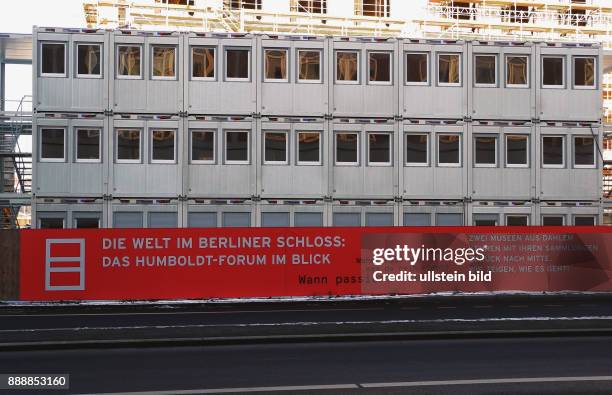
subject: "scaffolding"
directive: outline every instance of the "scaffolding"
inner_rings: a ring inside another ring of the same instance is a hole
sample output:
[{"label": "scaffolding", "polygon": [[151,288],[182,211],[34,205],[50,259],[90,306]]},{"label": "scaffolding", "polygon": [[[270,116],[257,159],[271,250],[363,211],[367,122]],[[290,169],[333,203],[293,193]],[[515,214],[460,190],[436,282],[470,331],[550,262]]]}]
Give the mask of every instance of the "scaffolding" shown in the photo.
[{"label": "scaffolding", "polygon": [[19,102],[15,111],[7,111],[0,113],[0,166],[2,182],[0,184],[0,229],[13,228],[22,228],[29,225],[29,215],[32,187],[32,155],[31,148],[26,147],[22,141],[22,137],[31,135],[32,131],[31,112],[23,110],[27,107],[31,106],[32,96],[24,96]]}]

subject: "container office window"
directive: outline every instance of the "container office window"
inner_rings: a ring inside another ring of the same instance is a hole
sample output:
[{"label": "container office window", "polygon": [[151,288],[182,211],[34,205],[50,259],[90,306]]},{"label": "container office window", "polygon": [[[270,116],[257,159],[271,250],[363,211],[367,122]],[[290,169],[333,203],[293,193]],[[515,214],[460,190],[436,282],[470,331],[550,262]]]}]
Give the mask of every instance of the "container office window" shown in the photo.
[{"label": "container office window", "polygon": [[545,226],[563,226],[565,221],[565,217],[562,215],[543,215],[542,218],[542,225]]},{"label": "container office window", "polygon": [[142,77],[142,69],[141,46],[135,45],[118,45],[117,50],[117,78],[128,79],[138,79]]},{"label": "container office window", "polygon": [[506,135],[506,167],[529,167],[528,157],[528,135]]},{"label": "container office window", "polygon": [[264,212],[260,215],[262,216],[261,220],[261,227],[290,227],[290,221],[289,212]]},{"label": "container office window", "polygon": [[83,229],[95,229],[100,228],[100,213],[79,213],[81,214],[74,213],[74,228]]},{"label": "container office window", "polygon": [[76,130],[76,162],[101,162],[101,129],[88,129],[80,128]]},{"label": "container office window", "polygon": [[456,135],[438,134],[438,166],[444,166],[457,167],[461,166],[460,143],[460,136]]},{"label": "container office window", "polygon": [[230,164],[249,164],[249,132],[245,131],[225,131],[225,163]]},{"label": "container office window", "polygon": [[591,215],[577,215],[573,217],[574,221],[574,225],[577,226],[593,226],[597,225],[596,217]]},{"label": "container office window", "polygon": [[246,81],[250,80],[250,49],[245,49],[234,48],[225,50],[225,58],[226,80],[231,81]]},{"label": "container office window", "polygon": [[428,153],[429,151],[429,141],[428,134],[411,134],[406,134],[406,160],[405,158],[406,165],[413,166],[427,166],[429,163]]},{"label": "container office window", "polygon": [[288,164],[288,132],[264,132],[264,164]]},{"label": "container office window", "polygon": [[529,87],[529,78],[528,80],[529,73],[528,60],[529,56],[519,56],[514,55],[506,57],[506,87]]},{"label": "container office window", "polygon": [[543,167],[555,167],[560,168],[564,167],[565,163],[564,152],[564,137],[560,136],[542,136],[542,163]]},{"label": "container office window", "polygon": [[368,82],[371,84],[376,84],[387,85],[391,84],[392,65],[390,52],[368,52],[369,64],[369,78]]},{"label": "container office window", "polygon": [[288,49],[264,49],[264,81],[287,82],[288,80]]},{"label": "container office window", "polygon": [[574,166],[578,168],[586,167],[587,168],[591,168],[595,167],[595,146],[593,137],[582,137],[574,136]]},{"label": "container office window", "polygon": [[151,135],[151,163],[175,163],[176,130],[152,130]]},{"label": "container office window", "polygon": [[506,226],[528,226],[529,224],[529,216],[527,215],[506,215]]},{"label": "container office window", "polygon": [[137,129],[117,129],[117,156],[116,158],[118,163],[140,163],[141,159],[140,153],[141,147],[141,130]]},{"label": "container office window", "polygon": [[65,162],[65,129],[61,128],[42,128],[40,131],[40,162]]},{"label": "container office window", "polygon": [[177,212],[148,212],[148,228],[175,228],[178,226],[177,221],[178,219]]},{"label": "container office window", "polygon": [[463,226],[463,214],[459,213],[436,213],[436,226]]},{"label": "container office window", "polygon": [[211,130],[191,130],[191,163],[215,163],[215,132]]},{"label": "container office window", "polygon": [[317,165],[321,164],[321,132],[309,132],[298,132],[297,135],[298,152],[297,165]]},{"label": "container office window", "polygon": [[342,226],[347,227],[356,227],[361,226],[361,213],[339,213],[335,212],[337,213],[333,213],[333,226],[342,227]]},{"label": "container office window", "polygon": [[498,225],[498,221],[499,219],[497,214],[474,214],[473,221],[474,219],[474,225],[477,226],[496,226]]},{"label": "container office window", "polygon": [[217,227],[217,212],[188,212],[188,227],[193,228],[212,228]]},{"label": "container office window", "polygon": [[474,158],[474,163],[475,167],[497,167],[497,137],[489,136],[474,136],[474,149],[475,153]]},{"label": "container office window", "polygon": [[595,57],[573,57],[574,65],[574,87],[577,89],[596,89],[596,81],[595,76],[596,68]]},{"label": "container office window", "polygon": [[191,69],[192,75],[192,79],[197,80],[214,80],[216,77],[215,57],[216,49],[211,47],[192,47],[192,65]]},{"label": "container office window", "polygon": [[113,228],[143,228],[143,212],[122,212],[114,212],[113,217]]},{"label": "container office window", "polygon": [[66,43],[59,43],[43,42],[41,45],[40,55],[41,53],[41,67],[40,72],[41,76],[50,77],[66,77]]},{"label": "container office window", "polygon": [[336,156],[335,154],[336,161],[336,165],[357,165],[359,161],[358,140],[358,133],[347,133],[343,132],[341,133],[336,133],[335,137],[336,143]]},{"label": "container office window", "polygon": [[222,212],[222,227],[251,227],[251,212]]},{"label": "container office window", "polygon": [[542,57],[542,81],[543,87],[554,88],[562,88],[565,86],[564,81],[564,57],[552,57]]},{"label": "container office window", "polygon": [[359,53],[356,51],[336,51],[336,83],[357,84],[359,81],[358,75],[359,65]]},{"label": "container office window", "polygon": [[497,56],[493,55],[475,55],[475,61],[474,76],[475,86],[486,87],[495,87],[497,84]]},{"label": "container office window", "polygon": [[101,69],[101,59],[102,61],[101,53],[102,53],[100,44],[77,44],[77,77],[82,77],[99,78],[102,76]]},{"label": "container office window", "polygon": [[298,50],[298,65],[299,67],[298,82],[313,83],[317,83],[322,81],[321,74],[321,51],[317,50]]},{"label": "container office window", "polygon": [[387,166],[391,165],[391,135],[387,133],[368,133],[368,164],[372,166]]},{"label": "container office window", "polygon": [[295,212],[294,217],[294,227],[319,227],[323,226],[323,214],[319,212]]},{"label": "container office window", "polygon": [[406,53],[406,83],[409,85],[427,85],[429,81],[428,53]]},{"label": "container office window", "polygon": [[38,212],[38,228],[43,229],[61,229],[65,227],[65,213],[50,213]]},{"label": "container office window", "polygon": [[394,226],[393,213],[365,213],[365,226]]},{"label": "container office window", "polygon": [[461,83],[460,77],[461,69],[460,54],[438,54],[438,84],[445,86],[459,86]]},{"label": "container office window", "polygon": [[431,215],[428,213],[404,213],[403,220],[403,226],[431,226]]},{"label": "container office window", "polygon": [[171,46],[152,46],[152,79],[170,79],[172,80],[176,78],[176,48]]}]

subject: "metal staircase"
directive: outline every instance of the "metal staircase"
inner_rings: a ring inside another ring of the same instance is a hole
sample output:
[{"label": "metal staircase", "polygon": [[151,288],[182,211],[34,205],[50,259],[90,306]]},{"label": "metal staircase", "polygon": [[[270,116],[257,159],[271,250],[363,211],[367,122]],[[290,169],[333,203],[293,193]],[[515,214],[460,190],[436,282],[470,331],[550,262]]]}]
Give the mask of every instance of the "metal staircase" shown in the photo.
[{"label": "metal staircase", "polygon": [[31,113],[24,111],[24,105],[31,102],[31,96],[24,96],[19,102],[16,111],[0,113],[0,174],[2,178],[0,184],[0,228],[18,228],[25,225],[19,217],[21,207],[30,205],[30,198],[32,187],[32,156],[31,149],[20,142],[20,138],[25,135],[31,135],[32,130]]}]

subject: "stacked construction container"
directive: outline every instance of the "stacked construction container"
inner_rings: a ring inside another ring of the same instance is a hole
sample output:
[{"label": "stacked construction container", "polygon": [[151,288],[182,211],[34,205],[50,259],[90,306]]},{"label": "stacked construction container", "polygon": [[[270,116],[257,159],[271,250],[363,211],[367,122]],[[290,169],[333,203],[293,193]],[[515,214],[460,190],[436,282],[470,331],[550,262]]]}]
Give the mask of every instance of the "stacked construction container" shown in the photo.
[{"label": "stacked construction container", "polygon": [[166,33],[48,28],[34,29],[34,182],[33,227],[131,227],[481,225],[598,224],[601,218],[601,49],[593,45],[444,41],[339,37],[283,36],[215,33]]}]

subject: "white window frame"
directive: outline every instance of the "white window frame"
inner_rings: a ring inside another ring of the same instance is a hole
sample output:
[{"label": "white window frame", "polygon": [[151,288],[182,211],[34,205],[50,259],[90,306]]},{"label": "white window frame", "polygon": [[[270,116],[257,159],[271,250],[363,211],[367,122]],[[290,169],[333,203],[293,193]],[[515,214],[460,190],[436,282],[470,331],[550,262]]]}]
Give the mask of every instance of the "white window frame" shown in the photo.
[{"label": "white window frame", "polygon": [[508,218],[511,217],[524,217],[527,219],[526,224],[526,226],[530,226],[530,216],[529,214],[513,213],[509,213],[504,215],[504,224],[505,226],[509,226],[508,223]]},{"label": "white window frame", "polygon": [[[462,134],[460,133],[441,132],[436,134],[436,163],[437,167],[451,167],[458,168],[462,167],[463,155],[462,151],[463,141]],[[459,163],[440,163],[440,147],[439,140],[440,136],[459,136]]]},{"label": "white window frame", "polygon": [[[373,167],[388,167],[393,165],[393,155],[392,157],[393,149],[393,133],[389,132],[372,131],[370,132],[366,132],[367,145],[366,150],[367,148],[367,165]],[[372,162],[370,159],[371,150],[370,152],[370,135],[385,135],[389,137],[389,162]]]},{"label": "white window frame", "polygon": [[[361,62],[360,55],[361,51],[357,49],[339,49],[334,52],[334,83],[341,85],[359,85],[361,80]],[[353,53],[357,55],[357,81],[345,80],[338,80],[338,53]]]},{"label": "white window frame", "polygon": [[[474,70],[473,68],[474,87],[485,88],[497,88],[499,79],[498,77],[499,71],[499,66],[498,55],[491,53],[479,53],[474,55]],[[494,74],[495,80],[493,84],[483,83],[478,83],[476,80],[476,74],[477,70],[476,65],[476,61],[478,57],[494,57]]]},{"label": "white window frame", "polygon": [[[224,80],[230,82],[251,82],[251,65],[252,61],[251,48],[247,47],[237,46],[225,46],[224,49]],[[248,77],[242,78],[228,77],[228,63],[227,59],[228,51],[232,51],[235,50],[248,51],[248,63],[247,65]]]},{"label": "white window frame", "polygon": [[[66,78],[68,74],[68,67],[67,56],[68,58],[67,44],[66,42],[58,41],[41,41],[39,48],[40,59],[39,64],[40,66],[39,73],[41,77],[58,78]],[[43,53],[42,49],[45,44],[56,44],[54,45],[60,44],[64,46],[64,73],[43,73],[42,69],[43,63]]]},{"label": "white window frame", "polygon": [[[290,62],[289,55],[290,57],[290,52],[288,48],[282,47],[267,47],[263,49],[263,82],[271,82],[284,83],[289,82],[290,75],[290,67],[289,69]],[[268,51],[284,51],[286,55],[285,61],[286,73],[286,78],[282,78],[278,79],[274,78],[266,78],[266,65],[267,61],[266,52]]]},{"label": "white window frame", "polygon": [[[116,163],[127,164],[141,163],[143,155],[142,153],[143,149],[143,128],[123,127],[116,127],[114,133],[115,147],[114,145],[115,151],[115,159]],[[139,159],[118,159],[118,135],[121,130],[139,131]]]},{"label": "white window frame", "polygon": [[[529,88],[530,84],[530,56],[522,54],[506,54],[504,60],[504,76],[505,84],[506,88],[510,88],[514,89],[521,88]],[[526,84],[512,84],[508,83],[508,58],[526,58],[526,72],[527,70],[526,79]]]},{"label": "white window frame", "polygon": [[45,216],[37,219],[37,221],[38,229],[42,229],[42,228],[41,224],[43,219],[61,219],[62,221],[62,228],[60,229],[66,229],[66,220],[65,216],[63,217],[49,217]]},{"label": "white window frame", "polygon": [[[144,65],[143,52],[143,44],[116,44],[115,55],[116,59],[115,63],[116,73],[116,78],[118,79],[135,80],[144,79],[143,70]],[[120,62],[119,49],[119,48],[123,47],[138,47],[140,51],[139,75],[135,76],[131,75],[125,75],[119,74],[119,60]]]},{"label": "white window frame", "polygon": [[[416,52],[409,51],[405,51],[404,54],[405,69],[404,80],[404,85],[415,86],[428,86],[430,83],[430,52],[414,51]],[[407,56],[411,54],[420,55],[425,55],[427,63],[426,72],[427,72],[426,77],[426,82],[413,82],[407,81],[408,75]]]},{"label": "white window frame", "polygon": [[[323,82],[323,51],[318,48],[311,48],[313,49],[305,48],[297,49],[296,66],[296,79],[298,83],[319,84]],[[319,80],[307,79],[301,79],[299,70],[300,66],[300,52],[319,52]]]},{"label": "white window frame", "polygon": [[[250,164],[251,154],[251,134],[250,130],[238,129],[223,129],[224,140],[223,149],[223,154],[224,164],[237,165],[246,165]],[[227,160],[227,151],[228,145],[227,140],[228,134],[233,132],[238,132],[247,133],[247,160]]]},{"label": "white window frame", "polygon": [[[598,83],[598,71],[597,56],[581,55],[579,56],[572,56],[572,85],[574,89],[581,90],[596,90]],[[576,85],[576,70],[575,63],[577,59],[584,59],[586,58],[593,59],[594,63],[594,68],[593,73],[594,71],[593,85]]]},{"label": "white window frame", "polygon": [[[463,67],[462,56],[462,52],[437,52],[436,55],[436,77],[437,85],[441,87],[458,87],[462,86],[462,77]],[[439,72],[440,62],[440,57],[445,55],[456,55],[459,59],[459,82],[457,83],[444,82],[440,82],[440,76]]]},{"label": "white window frame", "polygon": [[[191,164],[216,164],[217,154],[217,129],[207,129],[189,129],[189,156]],[[193,132],[208,132],[213,134],[213,160],[193,160]]]},{"label": "white window frame", "polygon": [[[512,133],[505,133],[504,136],[504,157],[505,167],[510,168],[530,168],[530,134]],[[525,137],[527,141],[526,142],[526,164],[508,164],[508,137],[518,136]]]},{"label": "white window frame", "polygon": [[[541,146],[540,150],[541,158],[541,164],[542,168],[561,169],[566,167],[566,137],[562,135],[541,135]],[[558,137],[562,139],[562,164],[558,165],[552,164],[544,164],[544,137]]]},{"label": "white window frame", "polygon": [[[597,168],[596,144],[595,138],[591,135],[573,135],[572,138],[572,156],[573,167],[579,169],[593,169]],[[593,165],[576,165],[576,138],[589,138],[593,140]]]},{"label": "white window frame", "polygon": [[[103,133],[102,128],[94,127],[79,126],[74,128],[75,155],[75,162],[80,163],[102,163],[102,135]],[[99,146],[98,159],[78,159],[78,150],[79,146],[78,141],[78,135],[80,130],[96,130],[100,132],[98,140],[99,140]]]},{"label": "white window frame", "polygon": [[[492,134],[478,133],[473,135],[473,147],[472,147],[474,154],[474,161],[473,166],[476,168],[497,168],[499,161],[499,134]],[[495,144],[495,163],[491,164],[477,163],[476,139],[480,137],[487,138],[494,138]]]},{"label": "white window frame", "polygon": [[[178,67],[179,69],[178,60],[178,48],[176,45],[158,44],[150,44],[150,72],[151,80],[161,80],[172,81],[178,79]],[[174,51],[174,76],[154,76],[154,52],[155,48],[172,48]]]},{"label": "white window frame", "polygon": [[[213,46],[201,45],[191,45],[190,48],[190,65],[189,63],[190,71],[190,79],[196,81],[216,81],[217,77],[217,47]],[[193,63],[194,59],[193,54],[193,50],[197,48],[211,49],[213,50],[214,58],[213,77],[198,77],[194,76],[194,70]]]},{"label": "white window frame", "polygon": [[[549,89],[566,89],[566,73],[567,75],[566,68],[566,57],[563,55],[541,55],[541,63],[540,67],[541,73],[541,80],[542,80],[541,84],[542,88]],[[563,85],[544,85],[544,59],[549,58],[556,58],[562,60],[562,79]]]},{"label": "white window frame", "polygon": [[[93,219],[97,220],[98,224],[98,228],[101,228],[101,219],[100,217],[76,216],[73,215],[73,228],[77,229],[77,221],[80,219]],[[100,212],[95,212],[98,213]]]},{"label": "white window frame", "polygon": [[[177,137],[178,131],[176,129],[168,128],[150,128],[149,131],[150,160],[150,163],[155,164],[175,164],[177,157]],[[170,160],[153,159],[154,151],[154,147],[153,134],[157,131],[165,132],[168,131],[173,131],[173,158],[174,159]]]},{"label": "white window frame", "polygon": [[[39,140],[38,144],[39,154],[39,162],[60,163],[66,162],[67,157],[66,153],[67,153],[67,127],[45,126],[40,126],[39,131]],[[42,146],[43,140],[42,138],[43,130],[63,130],[63,158],[42,158]]]},{"label": "white window frame", "polygon": [[542,214],[541,217],[541,225],[544,226],[557,226],[555,225],[544,225],[544,218],[549,217],[561,217],[562,221],[562,224],[559,226],[565,226],[566,224],[566,215],[562,214]]},{"label": "white window frame", "polygon": [[[598,216],[594,214],[574,214],[572,217],[572,225],[577,226],[597,226],[598,224]],[[592,218],[594,223],[592,224],[594,225],[575,225],[576,218]]]},{"label": "white window frame", "polygon": [[[427,132],[405,132],[403,140],[404,155],[405,159],[404,162],[404,166],[409,167],[430,167],[430,160],[431,152],[430,154],[431,146],[431,139],[430,137],[431,133]],[[426,162],[408,162],[407,153],[407,137],[411,135],[422,136],[422,135],[426,136],[427,140],[426,145]]]},{"label": "white window frame", "polygon": [[[305,130],[300,130],[296,132],[296,164],[300,166],[320,166],[322,163],[322,151],[323,135],[322,131],[318,130],[311,130],[313,131]],[[299,135],[303,133],[310,134],[315,133],[319,134],[319,160],[315,162],[313,161],[300,161],[299,156]]]},{"label": "white window frame", "polygon": [[[334,131],[334,164],[337,166],[360,166],[360,136],[361,132],[357,131],[352,131]],[[355,134],[357,137],[356,158],[356,162],[339,162],[338,159],[338,151],[337,153],[338,147],[337,140],[339,134]]]},{"label": "white window frame", "polygon": [[[75,73],[77,78],[84,78],[99,79],[103,78],[103,64],[104,64],[103,60],[104,55],[103,48],[103,44],[96,42],[79,42],[75,44],[76,52]],[[78,74],[79,67],[79,63],[78,50],[80,46],[94,46],[94,45],[99,47],[100,57],[99,61],[100,65],[100,74]]]},{"label": "white window frame", "polygon": [[[370,85],[382,85],[384,86],[393,85],[393,51],[369,50],[365,53],[367,53],[367,83]],[[370,54],[385,54],[389,56],[389,81],[374,81],[370,80]]]},{"label": "white window frame", "polygon": [[[290,138],[288,130],[263,130],[263,145],[262,149],[263,153],[263,163],[266,165],[285,165],[289,164],[289,138]],[[285,161],[270,161],[266,160],[266,136],[268,133],[283,134],[285,135]]]}]

